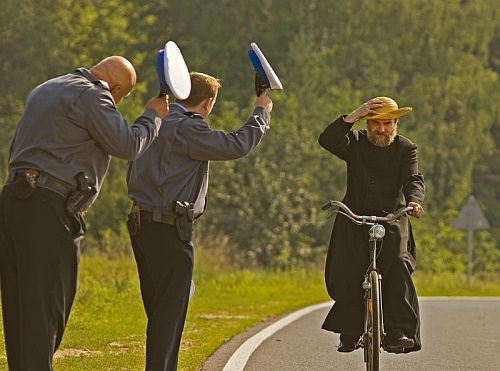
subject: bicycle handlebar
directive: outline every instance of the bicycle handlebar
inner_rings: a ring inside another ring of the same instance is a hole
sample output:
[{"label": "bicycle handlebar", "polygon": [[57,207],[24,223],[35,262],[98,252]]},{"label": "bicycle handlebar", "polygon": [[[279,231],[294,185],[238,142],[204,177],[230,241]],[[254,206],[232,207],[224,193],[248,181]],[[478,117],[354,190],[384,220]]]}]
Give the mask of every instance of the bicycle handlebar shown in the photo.
[{"label": "bicycle handlebar", "polygon": [[350,210],[348,206],[343,203],[339,201],[331,200],[322,206],[322,210],[327,210],[332,207],[336,206],[343,210],[345,213],[338,211],[339,210],[333,212],[338,212],[350,218],[351,220],[359,222],[361,224],[368,224],[376,222],[387,222],[389,223],[397,221],[399,217],[403,215],[409,211],[413,210],[413,207],[404,207],[398,210],[394,213],[389,213],[386,217],[374,216],[361,216],[354,213]]}]

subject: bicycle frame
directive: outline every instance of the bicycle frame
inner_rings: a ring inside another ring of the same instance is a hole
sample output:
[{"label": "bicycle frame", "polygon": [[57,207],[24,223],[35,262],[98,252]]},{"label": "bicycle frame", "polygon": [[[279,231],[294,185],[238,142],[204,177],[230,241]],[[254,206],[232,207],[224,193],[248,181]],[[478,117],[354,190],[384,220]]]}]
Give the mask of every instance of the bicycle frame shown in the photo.
[{"label": "bicycle frame", "polygon": [[365,291],[365,307],[364,330],[362,338],[362,346],[364,350],[364,360],[368,371],[379,371],[380,351],[385,333],[384,329],[382,297],[382,276],[378,271],[376,262],[377,254],[377,242],[382,240],[385,234],[385,228],[381,225],[375,222],[370,228],[370,236],[369,240],[370,252],[370,265],[364,279],[362,286]]}]

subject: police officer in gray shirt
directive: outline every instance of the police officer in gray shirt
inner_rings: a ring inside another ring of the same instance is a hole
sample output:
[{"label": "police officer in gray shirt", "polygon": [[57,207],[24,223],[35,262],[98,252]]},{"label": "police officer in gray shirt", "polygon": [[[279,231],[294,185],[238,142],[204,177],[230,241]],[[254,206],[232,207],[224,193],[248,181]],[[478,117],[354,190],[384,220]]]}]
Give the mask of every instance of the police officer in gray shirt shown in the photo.
[{"label": "police officer in gray shirt", "polygon": [[14,370],[52,370],[53,355],[61,341],[76,291],[79,245],[85,231],[85,223],[82,212],[91,205],[100,189],[112,155],[130,161],[141,155],[158,135],[162,119],[168,112],[168,100],[164,97],[153,98],[149,101],[143,114],[130,127],[115,107],[136,85],[136,72],[131,63],[123,57],[113,56],[105,59],[90,69],[80,68],[73,73],[54,78],[36,87],[29,95],[10,150],[8,181],[0,196],[0,275],[4,331],[9,369]]},{"label": "police officer in gray shirt", "polygon": [[191,93],[188,99],[170,105],[170,112],[165,119],[158,138],[142,157],[130,163],[127,182],[130,197],[134,202],[128,223],[131,239],[139,273],[143,301],[148,319],[146,349],[146,370],[173,370],[177,368],[178,354],[189,298],[193,267],[193,245],[192,241],[193,221],[205,212],[208,183],[209,160],[234,160],[245,156],[257,147],[269,126],[272,102],[265,92],[257,98],[253,113],[242,127],[228,134],[210,128],[205,119],[211,112],[216,100],[220,83],[218,79],[205,74],[193,72],[191,76]]}]

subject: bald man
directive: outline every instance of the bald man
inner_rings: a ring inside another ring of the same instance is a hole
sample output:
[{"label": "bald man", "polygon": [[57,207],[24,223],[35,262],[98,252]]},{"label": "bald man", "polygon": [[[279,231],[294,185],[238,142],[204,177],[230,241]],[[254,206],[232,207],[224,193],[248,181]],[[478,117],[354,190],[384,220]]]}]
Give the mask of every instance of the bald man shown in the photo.
[{"label": "bald man", "polygon": [[120,102],[122,98],[128,95],[135,85],[137,79],[135,70],[133,66],[129,61],[122,57],[117,56],[113,56],[107,58],[100,62],[90,69],[90,73],[98,79],[108,83],[110,92],[114,99],[116,104]]},{"label": "bald man", "polygon": [[119,56],[113,56],[105,59],[90,69],[80,68],[73,73],[54,78],[38,86],[29,94],[10,149],[8,180],[0,195],[0,276],[4,330],[9,370],[52,370],[53,355],[61,341],[76,291],[79,246],[86,229],[83,213],[92,203],[100,190],[112,156],[127,160],[135,160],[147,149],[158,135],[162,119],[168,112],[168,100],[164,97],[149,100],[142,115],[130,127],[115,106],[132,91],[137,79],[135,69],[129,61]]}]

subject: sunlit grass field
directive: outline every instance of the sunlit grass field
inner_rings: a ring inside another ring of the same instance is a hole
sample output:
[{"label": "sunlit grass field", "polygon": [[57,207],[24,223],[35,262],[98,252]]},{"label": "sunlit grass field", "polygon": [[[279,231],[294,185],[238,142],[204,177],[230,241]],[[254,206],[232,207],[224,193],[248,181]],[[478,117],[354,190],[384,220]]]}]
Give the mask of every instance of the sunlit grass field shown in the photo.
[{"label": "sunlit grass field", "polygon": [[[199,370],[204,360],[227,340],[241,331],[269,318],[312,304],[329,300],[324,286],[322,269],[299,269],[283,272],[272,272],[260,270],[238,270],[234,271],[207,266],[201,261],[195,268],[196,293],[191,300],[181,348],[179,370]],[[78,292],[62,345],[56,355],[53,369],[62,371],[101,370],[144,370],[145,356],[145,333],[146,319],[142,305],[134,259],[130,257],[112,260],[106,258],[83,256],[81,260]],[[419,296],[451,295],[484,296],[500,296],[500,280],[473,279],[471,286],[467,284],[465,276],[448,273],[436,275],[425,275],[418,272],[414,275]],[[0,370],[7,370],[3,333],[0,345]]]}]

